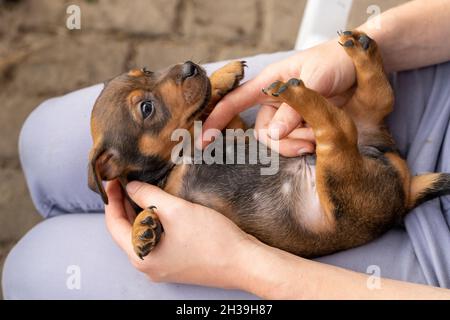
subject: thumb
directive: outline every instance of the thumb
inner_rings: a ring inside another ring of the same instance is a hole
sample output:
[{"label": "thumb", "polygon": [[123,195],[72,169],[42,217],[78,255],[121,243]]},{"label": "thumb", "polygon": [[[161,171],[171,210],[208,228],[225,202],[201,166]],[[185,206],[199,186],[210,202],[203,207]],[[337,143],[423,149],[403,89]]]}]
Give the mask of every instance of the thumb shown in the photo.
[{"label": "thumb", "polygon": [[146,208],[152,206],[156,206],[160,219],[164,222],[167,214],[175,209],[181,205],[186,205],[190,203],[167,193],[161,189],[155,186],[145,183],[138,181],[132,181],[126,185],[126,190],[130,198],[138,205],[142,208]]}]

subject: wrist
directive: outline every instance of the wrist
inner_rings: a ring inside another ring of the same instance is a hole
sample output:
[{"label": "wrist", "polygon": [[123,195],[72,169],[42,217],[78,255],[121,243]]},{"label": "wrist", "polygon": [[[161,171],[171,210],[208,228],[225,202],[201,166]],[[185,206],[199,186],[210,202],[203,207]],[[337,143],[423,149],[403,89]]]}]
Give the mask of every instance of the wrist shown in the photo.
[{"label": "wrist", "polygon": [[237,264],[237,271],[240,276],[238,289],[246,291],[265,299],[290,299],[294,298],[298,299],[302,299],[302,288],[296,286],[292,288],[293,283],[297,283],[302,276],[302,269],[300,268],[301,258],[294,256],[293,255],[260,242],[255,239],[257,241],[252,241],[243,252]]},{"label": "wrist", "polygon": [[[398,21],[399,19],[396,15],[392,13],[393,9],[390,9],[374,19],[379,19],[376,23],[370,20],[366,22],[359,27],[357,29],[365,33],[376,42],[380,50],[383,61],[384,68],[387,73],[397,71],[396,61],[397,49],[403,47],[401,43],[405,38],[402,34],[403,28],[399,27]],[[393,34],[397,35],[394,37],[390,36]]]},{"label": "wrist", "polygon": [[261,297],[265,297],[263,293],[267,284],[267,280],[263,278],[264,269],[268,269],[268,261],[267,257],[269,253],[265,245],[256,239],[249,239],[241,249],[236,262],[236,274],[240,276],[235,278],[237,278],[236,288],[246,291]]}]

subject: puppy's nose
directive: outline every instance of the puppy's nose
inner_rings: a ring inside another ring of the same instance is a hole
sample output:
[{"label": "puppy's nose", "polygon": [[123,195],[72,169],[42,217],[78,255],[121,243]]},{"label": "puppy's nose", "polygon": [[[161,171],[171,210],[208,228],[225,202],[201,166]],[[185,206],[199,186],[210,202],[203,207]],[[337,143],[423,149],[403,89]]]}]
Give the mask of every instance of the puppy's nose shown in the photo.
[{"label": "puppy's nose", "polygon": [[197,67],[194,63],[190,61],[187,61],[183,64],[182,69],[182,75],[183,79],[185,79],[196,75],[198,71]]}]

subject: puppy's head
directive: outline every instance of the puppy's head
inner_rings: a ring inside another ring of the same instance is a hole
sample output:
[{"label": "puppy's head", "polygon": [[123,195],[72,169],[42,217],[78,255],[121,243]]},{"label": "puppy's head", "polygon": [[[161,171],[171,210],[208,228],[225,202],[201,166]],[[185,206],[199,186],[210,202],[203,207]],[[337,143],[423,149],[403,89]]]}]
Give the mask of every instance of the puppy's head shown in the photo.
[{"label": "puppy's head", "polygon": [[104,202],[109,203],[102,184],[102,180],[111,180],[117,178],[138,179],[150,182],[157,181],[166,174],[171,165],[170,160],[171,148],[177,142],[172,142],[170,138],[173,131],[179,128],[190,128],[195,120],[200,116],[210,101],[210,83],[204,69],[189,61],[182,64],[178,64],[160,72],[153,72],[146,70],[132,70],[115,78],[106,84],[94,106],[91,117],[91,132],[93,140],[93,147],[90,154],[89,175],[89,187],[93,190],[100,193]]}]

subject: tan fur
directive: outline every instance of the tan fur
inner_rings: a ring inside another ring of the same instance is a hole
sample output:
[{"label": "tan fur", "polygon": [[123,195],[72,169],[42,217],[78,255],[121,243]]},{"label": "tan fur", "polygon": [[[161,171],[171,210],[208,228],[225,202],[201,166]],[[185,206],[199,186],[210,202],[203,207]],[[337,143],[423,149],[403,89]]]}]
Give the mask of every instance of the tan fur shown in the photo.
[{"label": "tan fur", "polygon": [[186,165],[179,165],[174,168],[168,177],[166,185],[164,189],[167,192],[177,197],[180,193],[181,183],[186,172]]},{"label": "tan fur", "polygon": [[426,174],[412,177],[410,187],[409,208],[413,208],[416,202],[416,201],[427,188],[431,187],[432,184],[439,178],[440,174],[438,173],[429,173],[431,174]]},{"label": "tan fur", "polygon": [[386,153],[385,155],[389,160],[392,165],[396,168],[400,177],[400,179],[403,183],[403,187],[405,194],[405,207],[409,207],[410,200],[411,196],[415,197],[411,194],[411,177],[409,169],[406,163],[398,154],[390,153]]}]

